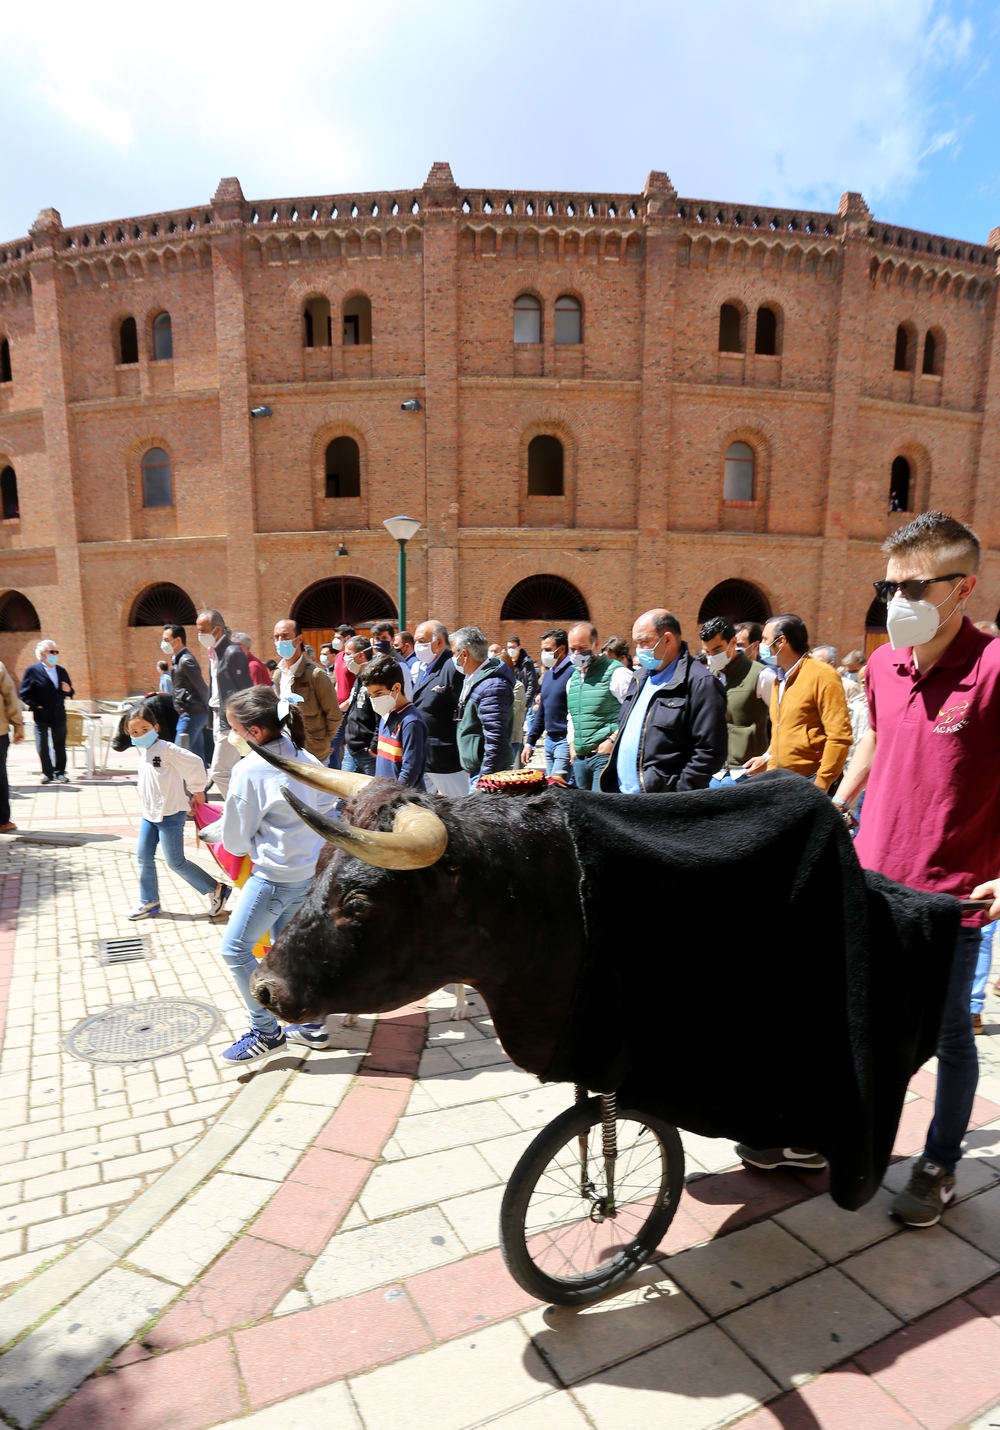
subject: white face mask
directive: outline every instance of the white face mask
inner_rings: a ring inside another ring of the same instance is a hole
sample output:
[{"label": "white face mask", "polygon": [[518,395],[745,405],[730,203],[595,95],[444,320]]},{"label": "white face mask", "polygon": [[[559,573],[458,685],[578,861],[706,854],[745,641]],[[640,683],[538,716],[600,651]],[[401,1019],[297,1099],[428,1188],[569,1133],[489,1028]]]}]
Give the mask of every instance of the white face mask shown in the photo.
[{"label": "white face mask", "polygon": [[433,647],[432,642],[415,642],[414,651],[417,658],[421,663],[427,665],[431,664],[434,658]]},{"label": "white face mask", "polygon": [[[925,600],[912,602],[898,590],[889,603],[887,613],[886,626],[892,650],[926,644],[933,639],[941,624],[941,607],[948,603],[954,593],[949,593],[938,606]],[[954,612],[954,607],[944,619],[948,619]]]},{"label": "white face mask", "polygon": [[547,669],[554,668],[556,661],[556,652],[546,650],[541,652],[541,664]]},{"label": "white face mask", "polygon": [[343,648],[343,640],[336,638],[331,642],[331,646],[334,652],[340,652]]},{"label": "white face mask", "polygon": [[370,701],[373,708],[380,717],[384,717],[391,713],[395,707],[396,700],[396,696],[389,694],[377,696],[370,696]]},{"label": "white face mask", "polygon": [[350,672],[357,676],[364,667],[364,662],[356,659],[352,654],[345,658],[345,664]]},{"label": "white face mask", "polygon": [[168,656],[173,656],[173,645],[165,639],[160,642],[161,651]]},{"label": "white face mask", "polygon": [[216,639],[212,633],[198,632],[198,641],[204,648],[209,649],[213,648],[216,643]]},{"label": "white face mask", "polygon": [[713,674],[718,674],[730,663],[731,659],[727,652],[723,651],[708,655],[708,662],[709,667]]}]

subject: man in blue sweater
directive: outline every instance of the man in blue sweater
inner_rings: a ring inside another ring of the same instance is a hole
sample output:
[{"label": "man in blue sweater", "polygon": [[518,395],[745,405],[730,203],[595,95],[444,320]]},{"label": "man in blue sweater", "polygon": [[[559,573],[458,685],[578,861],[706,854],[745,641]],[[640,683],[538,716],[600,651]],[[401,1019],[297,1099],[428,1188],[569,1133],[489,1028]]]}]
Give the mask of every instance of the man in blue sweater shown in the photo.
[{"label": "man in blue sweater", "polygon": [[551,781],[565,786],[569,784],[571,765],[567,726],[567,702],[566,689],[574,668],[569,656],[567,632],[556,627],[546,632],[541,639],[541,662],[545,670],[541,684],[539,704],[531,719],[527,740],[522,749],[522,762],[526,765],[531,762],[534,748],[544,730],[546,776]]}]

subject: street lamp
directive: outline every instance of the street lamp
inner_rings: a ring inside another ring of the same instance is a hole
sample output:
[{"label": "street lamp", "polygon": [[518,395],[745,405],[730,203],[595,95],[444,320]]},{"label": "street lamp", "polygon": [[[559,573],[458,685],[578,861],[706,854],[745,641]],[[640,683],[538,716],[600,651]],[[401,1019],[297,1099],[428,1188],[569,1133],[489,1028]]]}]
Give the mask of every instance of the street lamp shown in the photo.
[{"label": "street lamp", "polygon": [[401,515],[383,520],[383,525],[389,533],[398,543],[399,548],[398,565],[398,602],[399,630],[405,629],[406,623],[406,544],[420,528],[422,523],[418,520]]}]

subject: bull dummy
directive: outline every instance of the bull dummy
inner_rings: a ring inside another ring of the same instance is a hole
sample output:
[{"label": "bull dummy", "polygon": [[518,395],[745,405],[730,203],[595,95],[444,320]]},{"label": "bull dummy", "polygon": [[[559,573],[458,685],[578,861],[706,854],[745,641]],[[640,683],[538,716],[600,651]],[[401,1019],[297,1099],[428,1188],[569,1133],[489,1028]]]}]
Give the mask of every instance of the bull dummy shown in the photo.
[{"label": "bull dummy", "polygon": [[327,840],[311,890],[251,979],[256,998],[286,1021],[388,1011],[455,981],[474,986],[488,1005],[500,1042],[515,1063],[546,1081],[571,1081],[648,1111],[695,1133],[763,1146],[816,1147],[831,1161],[831,1195],[841,1207],[856,1209],[875,1193],[886,1170],[909,1078],[934,1053],[960,913],[951,897],[916,893],[862,868],[832,803],[805,780],[779,771],[714,791],[633,796],[550,790],[519,800],[496,794],[454,799],[402,790],[396,783],[287,760],[256,750],[294,779],[345,798],[342,821],[321,817],[284,789],[298,814]]}]

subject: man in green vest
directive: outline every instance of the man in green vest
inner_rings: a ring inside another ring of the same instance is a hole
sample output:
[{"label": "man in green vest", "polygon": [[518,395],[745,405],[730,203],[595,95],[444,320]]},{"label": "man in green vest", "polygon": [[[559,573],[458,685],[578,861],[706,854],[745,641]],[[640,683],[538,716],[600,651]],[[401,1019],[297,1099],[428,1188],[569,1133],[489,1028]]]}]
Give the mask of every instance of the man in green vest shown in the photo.
[{"label": "man in green vest", "polygon": [[713,673],[721,682],[726,692],[728,749],[726,766],[714,775],[709,788],[716,788],[739,779],[746,773],[743,767],[750,758],[766,753],[768,746],[768,703],[762,692],[762,679],[767,669],[762,663],[751,659],[737,647],[737,633],[733,621],[723,615],[706,621],[700,628],[702,647]]},{"label": "man in green vest", "polygon": [[608,761],[613,745],[612,737],[618,728],[621,705],[635,684],[635,678],[623,663],[600,652],[597,629],[586,621],[575,626],[568,632],[568,650],[574,669],[566,689],[569,737],[572,757],[574,782],[578,789],[597,789],[600,775]]}]

